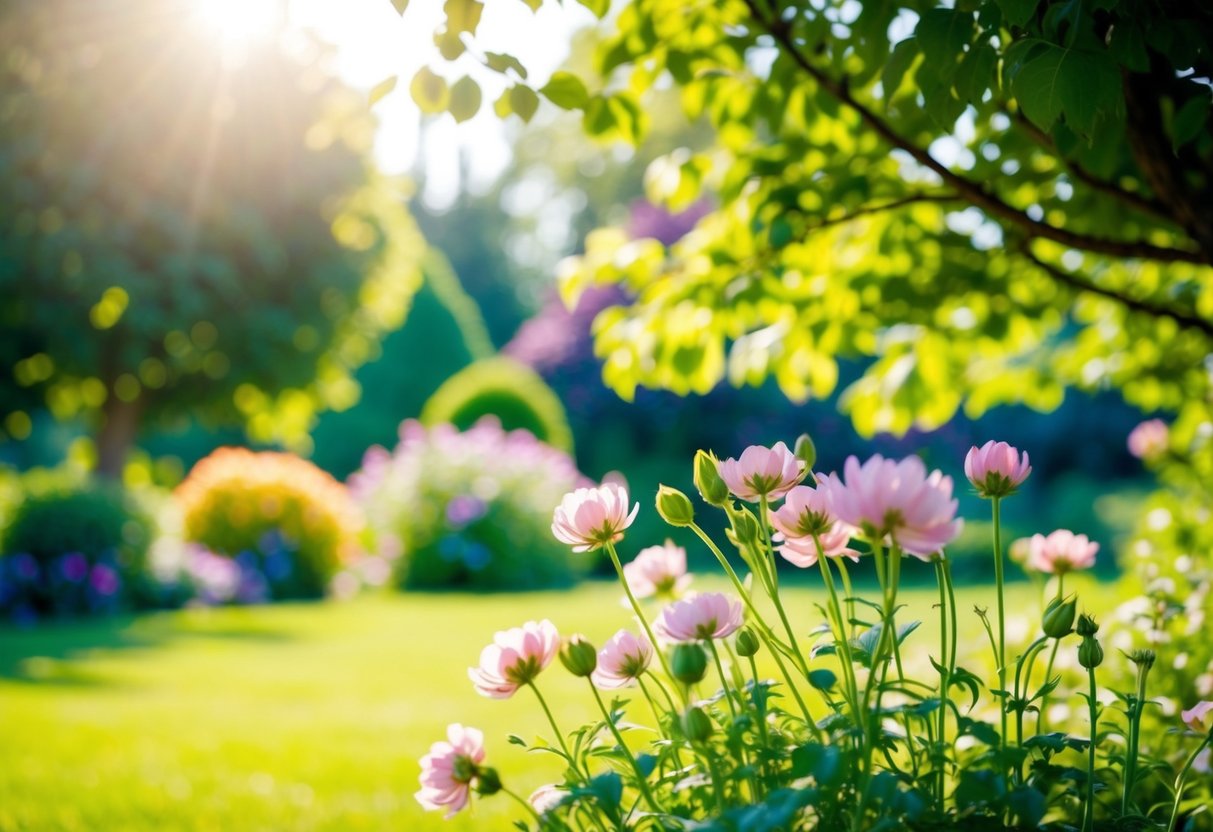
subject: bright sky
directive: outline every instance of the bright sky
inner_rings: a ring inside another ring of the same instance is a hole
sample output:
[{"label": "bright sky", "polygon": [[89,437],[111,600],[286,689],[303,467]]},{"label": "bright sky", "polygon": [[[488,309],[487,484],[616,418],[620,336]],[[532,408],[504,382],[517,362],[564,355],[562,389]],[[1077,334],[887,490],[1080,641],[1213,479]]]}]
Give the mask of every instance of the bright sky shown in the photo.
[{"label": "bright sky", "polygon": [[[469,70],[460,63],[450,66],[440,59],[431,35],[442,20],[442,0],[412,0],[402,18],[388,0],[289,0],[290,23],[310,29],[337,49],[335,70],[349,85],[366,90],[394,74],[399,78],[397,90],[373,106],[380,125],[375,152],[382,169],[392,174],[410,170],[420,154],[425,158],[428,181],[427,202],[440,205],[452,200],[459,185],[459,159],[466,156],[473,181],[491,181],[509,160],[508,128],[491,110],[500,88],[487,87],[494,78],[472,72],[486,87],[480,115],[458,126],[448,114],[429,119],[423,152],[419,152],[421,117],[407,90],[415,71],[428,62],[452,81]],[[535,14],[520,0],[487,0],[475,43],[483,50],[513,53],[526,65],[532,82],[539,86],[566,58],[573,31],[595,23],[593,15],[575,1],[561,4],[548,0]],[[249,8],[247,0],[239,5],[246,16]]]}]

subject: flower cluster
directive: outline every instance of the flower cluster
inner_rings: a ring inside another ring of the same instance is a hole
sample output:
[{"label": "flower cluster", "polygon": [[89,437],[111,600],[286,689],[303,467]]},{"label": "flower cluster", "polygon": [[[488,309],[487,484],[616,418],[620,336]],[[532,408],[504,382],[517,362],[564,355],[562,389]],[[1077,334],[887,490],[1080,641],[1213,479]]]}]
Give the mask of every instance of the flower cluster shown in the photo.
[{"label": "flower cluster", "polygon": [[[508,699],[527,687],[549,720],[553,751],[564,765],[562,780],[538,786],[526,800],[485,765],[480,734],[458,725],[422,759],[420,804],[454,813],[474,794],[507,793],[528,817],[518,825],[544,829],[727,829],[1020,828],[1112,828],[1124,823],[1174,831],[1185,812],[1193,812],[1189,774],[1206,766],[1213,727],[1213,701],[1197,702],[1180,714],[1189,739],[1168,758],[1177,771],[1165,808],[1146,796],[1143,760],[1161,750],[1144,746],[1142,726],[1154,650],[1130,650],[1124,657],[1133,687],[1118,694],[1120,713],[1098,707],[1107,697],[1095,677],[1108,665],[1097,621],[1062,589],[1068,572],[1092,566],[1099,545],[1065,529],[1034,536],[1026,547],[1025,566],[1056,576],[1035,638],[1008,646],[1001,544],[993,550],[999,613],[995,621],[979,606],[971,623],[961,619],[946,549],[962,529],[951,478],[915,459],[847,459],[842,474],[814,475],[812,443],[799,443],[795,452],[782,443],[721,461],[702,451],[695,461],[695,482],[706,504],[720,510],[737,558],[727,556],[699,524],[690,498],[663,485],[655,504],[669,524],[692,531],[716,558],[733,591],[688,592],[685,551],[670,543],[646,548],[625,566],[617,550],[637,512],[619,484],[573,489],[556,504],[551,533],[579,553],[603,549],[614,565],[638,629],[622,628],[599,650],[581,633],[561,639],[552,621],[533,621],[496,634],[468,675],[481,695]],[[924,677],[901,647],[917,627],[898,597],[901,563],[908,555],[933,567],[939,591],[939,643]],[[1031,473],[1027,456],[1000,442],[971,450],[964,470],[980,495],[991,500],[995,542],[1001,539],[999,506]],[[584,681],[602,719],[569,733],[561,728],[541,691],[556,657],[568,672]],[[822,621],[804,644],[804,623],[795,624],[779,591],[778,558],[822,574]],[[1084,698],[1089,708],[1089,738],[1049,730],[1050,702],[1063,694],[1054,661],[1081,671],[1082,685],[1063,693]],[[958,663],[958,641],[975,626],[987,633],[993,669],[986,678]],[[860,597],[847,569],[870,562],[880,587],[876,601]],[[646,703],[653,722],[638,732],[635,701]],[[1126,737],[1126,748],[1091,741],[1108,731]],[[1031,677],[1045,655],[1044,682]],[[603,691],[631,696],[604,701]]]},{"label": "flower cluster", "polygon": [[568,548],[552,538],[552,507],[565,493],[586,484],[569,455],[541,441],[525,430],[505,431],[497,420],[488,416],[464,432],[447,425],[428,428],[413,420],[401,424],[399,445],[391,452],[377,446],[367,452],[361,469],[348,480],[352,495],[365,511],[379,557],[393,562],[398,583],[413,588],[467,587],[493,589],[518,589],[569,584],[584,563],[571,557]]}]

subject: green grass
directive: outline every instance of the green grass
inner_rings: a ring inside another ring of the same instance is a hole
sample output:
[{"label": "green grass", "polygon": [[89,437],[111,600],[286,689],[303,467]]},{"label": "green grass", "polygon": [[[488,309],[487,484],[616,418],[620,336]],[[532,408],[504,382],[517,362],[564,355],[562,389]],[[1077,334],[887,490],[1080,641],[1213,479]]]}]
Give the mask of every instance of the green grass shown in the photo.
[{"label": "green grass", "polygon": [[[528,694],[507,701],[483,700],[472,689],[465,672],[494,630],[548,616],[566,633],[582,630],[598,643],[630,621],[615,584],[590,584],[574,591],[515,595],[415,595],[365,598],[354,602],[243,609],[197,610],[125,620],[49,626],[26,632],[0,630],[0,830],[462,830],[507,829],[515,814],[505,797],[485,801],[453,823],[420,811],[414,800],[419,757],[453,720],[481,727],[487,734],[490,757],[509,785],[524,794],[557,776],[556,760],[545,754],[528,754],[505,741],[511,731],[531,739],[546,726]],[[540,679],[558,720],[568,729],[589,718],[592,701],[579,681],[555,665]],[[925,622],[906,644],[906,662],[925,667],[938,642],[932,590],[907,590],[910,615]],[[965,639],[977,650],[984,640],[972,604],[992,604],[992,588],[962,588],[959,599]],[[802,633],[819,621],[812,588],[789,589],[786,604]],[[1013,589],[1010,610],[1033,618],[1039,606],[1030,588],[1021,584]]]}]

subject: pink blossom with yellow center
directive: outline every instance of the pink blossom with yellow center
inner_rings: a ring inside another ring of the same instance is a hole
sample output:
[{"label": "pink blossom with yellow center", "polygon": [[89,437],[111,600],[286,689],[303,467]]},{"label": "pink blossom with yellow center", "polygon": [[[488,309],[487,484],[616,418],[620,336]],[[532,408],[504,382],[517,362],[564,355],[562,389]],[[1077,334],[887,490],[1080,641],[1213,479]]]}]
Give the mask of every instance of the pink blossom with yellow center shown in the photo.
[{"label": "pink blossom with yellow center", "polygon": [[469,668],[468,674],[477,692],[486,697],[501,699],[509,698],[523,685],[529,683],[548,666],[559,650],[560,642],[558,631],[551,621],[545,619],[539,622],[531,621],[519,627],[497,632],[492,643],[485,647],[481,654],[478,667]]},{"label": "pink blossom with yellow center", "polygon": [[769,448],[755,445],[746,448],[738,459],[730,458],[718,463],[718,469],[721,477],[734,495],[740,499],[756,503],[764,496],[769,500],[781,498],[804,477],[804,463],[795,456],[782,441]]},{"label": "pink blossom with yellow center", "polygon": [[743,625],[743,610],[741,601],[721,593],[697,593],[685,599],[674,602],[664,608],[652,627],[657,635],[671,642],[683,642],[726,638]]},{"label": "pink blossom with yellow center", "polygon": [[560,504],[554,511],[552,530],[555,537],[562,542],[572,545],[574,551],[581,552],[593,551],[608,543],[614,543],[623,538],[623,531],[631,525],[639,509],[639,504],[629,507],[630,501],[626,488],[616,483],[605,483],[597,487],[577,489],[565,495]]},{"label": "pink blossom with yellow center", "polygon": [[447,727],[447,741],[434,742],[429,753],[421,757],[420,790],[415,793],[415,799],[427,810],[447,810],[445,817],[449,819],[466,806],[469,800],[471,783],[485,757],[483,733],[479,730],[456,723]]},{"label": "pink blossom with yellow center", "polygon": [[647,547],[639,552],[634,560],[623,566],[624,577],[634,596],[640,598],[662,595],[676,597],[682,594],[692,581],[692,577],[687,571],[687,559],[685,549],[667,540],[663,545]]},{"label": "pink blossom with yellow center", "polygon": [[774,540],[782,557],[798,567],[805,568],[815,565],[818,559],[818,543],[825,557],[844,556],[857,561],[860,553],[848,547],[854,529],[836,519],[830,511],[828,498],[824,491],[800,484],[788,492],[783,506],[769,512],[769,519],[775,530]]},{"label": "pink blossom with yellow center", "polygon": [[1068,529],[1059,529],[1047,535],[1034,534],[1029,543],[1028,567],[1044,573],[1055,574],[1063,574],[1074,570],[1089,568],[1094,565],[1099,544],[1091,541],[1086,535],[1077,535]]},{"label": "pink blossom with yellow center", "polygon": [[642,635],[637,635],[627,630],[619,630],[598,653],[598,664],[591,678],[595,685],[604,689],[615,689],[628,686],[642,675],[652,661],[654,649],[651,643]]},{"label": "pink blossom with yellow center", "polygon": [[958,536],[963,527],[963,520],[956,518],[958,503],[953,497],[953,480],[936,469],[929,474],[921,460],[912,456],[897,462],[875,455],[861,464],[854,455],[846,460],[842,479],[835,473],[824,479],[818,489],[824,490],[832,513],[839,520],[859,530],[870,540],[884,544],[895,544],[906,552],[927,561]]},{"label": "pink blossom with yellow center", "polygon": [[965,475],[983,497],[1003,497],[1012,494],[1029,475],[1032,470],[1027,452],[1021,453],[1014,447],[1005,442],[990,440],[979,448],[975,446],[968,452],[964,465]]}]

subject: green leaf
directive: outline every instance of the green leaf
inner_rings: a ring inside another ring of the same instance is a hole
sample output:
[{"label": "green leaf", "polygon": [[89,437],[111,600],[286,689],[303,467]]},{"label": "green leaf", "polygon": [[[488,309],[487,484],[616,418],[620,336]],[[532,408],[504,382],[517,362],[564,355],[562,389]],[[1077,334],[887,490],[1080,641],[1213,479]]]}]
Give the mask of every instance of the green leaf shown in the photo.
[{"label": "green leaf", "polygon": [[894,48],[881,74],[881,81],[884,99],[887,107],[894,97],[901,86],[905,75],[915,59],[920,54],[918,41],[913,36],[898,43]]},{"label": "green leaf", "polygon": [[482,101],[482,94],[479,86],[472,78],[465,76],[455,83],[450,90],[450,101],[448,109],[457,123],[461,123],[473,117],[479,111]]},{"label": "green leaf", "polygon": [[1062,74],[1067,52],[1050,44],[1035,56],[1023,62],[1013,79],[1012,90],[1025,116],[1040,129],[1048,131],[1060,116],[1063,108],[1062,93]]},{"label": "green leaf", "polygon": [[585,85],[579,77],[568,72],[558,71],[552,75],[551,79],[539,91],[554,104],[566,110],[581,109],[585,107],[589,100],[589,94]]},{"label": "green leaf", "polygon": [[543,0],[523,0],[524,3],[530,8],[532,12],[536,12],[542,7]]},{"label": "green leaf", "polygon": [[530,87],[521,84],[512,86],[508,92],[510,108],[516,114],[525,122],[529,122],[537,110],[539,102],[537,94]]},{"label": "green leaf", "polygon": [[1004,19],[1007,24],[1022,27],[1034,16],[1039,0],[999,0],[999,4],[1002,10]]},{"label": "green leaf", "polygon": [[986,90],[991,88],[996,82],[997,52],[988,44],[979,44],[968,52],[962,62],[955,83],[956,90],[962,100],[976,105],[981,102]]},{"label": "green leaf", "polygon": [[925,67],[943,81],[953,77],[958,70],[960,60],[967,46],[977,33],[973,14],[952,9],[938,8],[929,11],[921,18],[915,30],[915,36],[926,59]]},{"label": "green leaf", "polygon": [[581,5],[588,9],[599,19],[604,18],[610,7],[610,0],[577,0]]},{"label": "green leaf", "polygon": [[1211,101],[1208,92],[1198,92],[1195,96],[1183,104],[1175,115],[1171,125],[1172,147],[1174,151],[1178,153],[1179,148],[1195,139],[1200,134],[1208,119]]},{"label": "green leaf", "polygon": [[444,7],[447,31],[453,35],[457,35],[465,32],[474,34],[482,16],[484,5],[480,0],[446,0]]},{"label": "green leaf", "polygon": [[1118,63],[1135,72],[1146,72],[1149,68],[1149,57],[1141,29],[1127,21],[1120,20],[1116,24],[1112,30],[1108,46],[1109,50]]},{"label": "green leaf", "polygon": [[499,73],[504,74],[511,70],[521,79],[525,80],[527,76],[527,71],[521,62],[515,56],[505,53],[485,52],[485,62],[489,68]]},{"label": "green leaf", "polygon": [[410,85],[410,93],[422,113],[431,115],[443,112],[447,109],[450,96],[447,81],[427,67],[422,67],[414,77]]},{"label": "green leaf", "polygon": [[822,691],[828,691],[834,688],[837,682],[837,677],[834,672],[826,668],[818,668],[809,672],[808,676],[808,680],[811,686]]},{"label": "green leaf", "polygon": [[400,15],[404,14],[409,4],[409,0],[391,0],[392,5]]},{"label": "green leaf", "polygon": [[394,75],[376,84],[370,91],[368,97],[370,106],[374,104],[394,90],[398,81],[398,77]]}]

